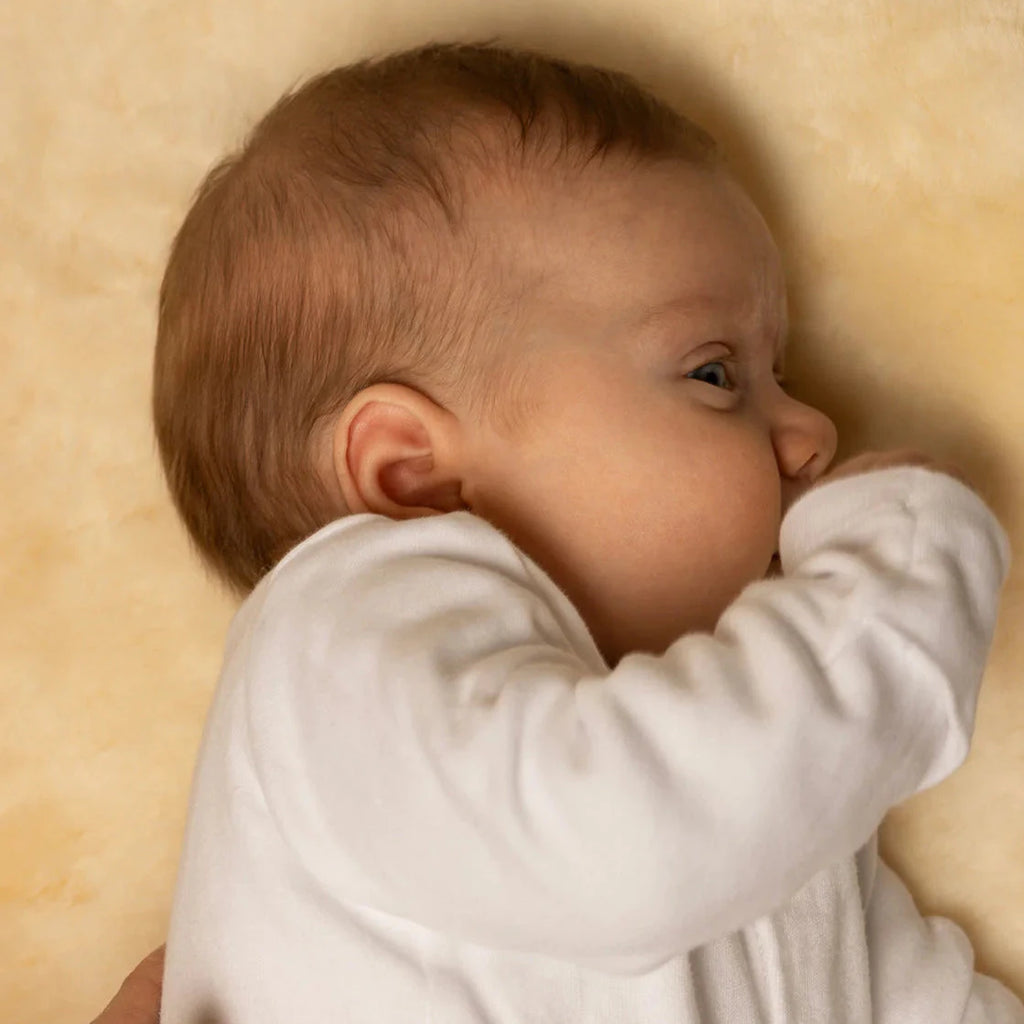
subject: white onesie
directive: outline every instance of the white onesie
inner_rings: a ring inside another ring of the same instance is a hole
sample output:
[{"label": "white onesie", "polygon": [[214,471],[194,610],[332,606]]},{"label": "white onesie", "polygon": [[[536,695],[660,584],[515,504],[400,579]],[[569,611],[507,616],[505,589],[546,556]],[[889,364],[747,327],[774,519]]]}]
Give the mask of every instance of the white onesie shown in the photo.
[{"label": "white onesie", "polygon": [[999,982],[974,972],[969,940],[951,920],[921,917],[902,882],[877,856],[877,829],[888,808],[950,776],[968,756],[978,694],[1011,556],[1008,536],[979,496],[948,475],[918,467],[896,467],[830,482],[803,495],[786,513],[779,538],[784,577],[751,582],[721,616],[714,631],[685,634],[659,655],[634,651],[609,670],[575,607],[547,574],[501,532],[468,510],[405,521],[361,513],[327,525],[288,554],[242,604],[231,625],[195,773],[167,949],[161,1024],[1024,1024],[1024,1005]]}]

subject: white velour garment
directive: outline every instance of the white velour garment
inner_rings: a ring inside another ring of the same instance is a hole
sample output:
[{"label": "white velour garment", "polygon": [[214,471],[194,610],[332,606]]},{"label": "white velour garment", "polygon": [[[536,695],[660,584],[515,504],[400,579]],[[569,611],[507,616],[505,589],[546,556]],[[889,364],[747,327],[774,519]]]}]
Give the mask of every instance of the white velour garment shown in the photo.
[{"label": "white velour garment", "polygon": [[888,808],[950,776],[965,760],[1011,552],[1007,535],[979,495],[950,476],[920,467],[896,467],[830,482],[806,493],[786,512],[779,539],[784,576],[749,583],[709,631],[685,634],[659,655],[633,651],[610,670],[574,606],[548,575],[500,531],[468,510],[401,522],[362,513],[329,524],[291,551],[245,600],[233,619],[197,762],[167,946],[162,1024],[663,1024],[698,1021],[719,1024],[1022,1024],[1024,1006],[1005,986],[974,971],[971,944],[953,921],[921,917],[903,883],[877,856],[877,829]]}]

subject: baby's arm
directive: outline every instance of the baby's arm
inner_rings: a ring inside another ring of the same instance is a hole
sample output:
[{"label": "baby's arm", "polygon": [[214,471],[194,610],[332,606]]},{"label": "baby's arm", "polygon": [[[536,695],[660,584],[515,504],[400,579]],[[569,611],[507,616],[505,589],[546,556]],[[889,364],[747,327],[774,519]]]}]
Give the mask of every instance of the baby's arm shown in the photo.
[{"label": "baby's arm", "polygon": [[973,972],[974,953],[969,940],[959,926],[944,917],[922,917],[901,878],[877,855],[877,836],[863,854],[867,858],[866,921],[873,1013],[877,1024],[1024,1024],[1024,1005],[1010,990],[993,978]]},{"label": "baby's arm", "polygon": [[497,531],[470,514],[433,517],[406,529],[370,517],[304,559],[301,551],[265,592],[247,686],[251,756],[269,809],[325,898],[353,901],[486,946],[545,954],[610,971],[643,972],[776,909],[819,870],[864,846],[890,806],[950,775],[967,756],[977,696],[1009,560],[1009,540],[980,498],[950,476],[905,466],[838,481],[809,491],[788,511],[779,547],[787,577],[751,584],[723,614],[714,633],[684,635],[659,656],[635,652],[607,671],[568,601]]}]

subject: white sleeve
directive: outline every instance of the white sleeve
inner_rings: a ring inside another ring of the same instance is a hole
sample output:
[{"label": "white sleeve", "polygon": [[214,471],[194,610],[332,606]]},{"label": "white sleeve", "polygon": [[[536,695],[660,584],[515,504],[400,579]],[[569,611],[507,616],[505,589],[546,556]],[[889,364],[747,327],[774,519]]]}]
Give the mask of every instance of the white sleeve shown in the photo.
[{"label": "white sleeve", "polygon": [[877,839],[872,847],[866,910],[866,931],[870,970],[874,1024],[1024,1024],[1024,1004],[1008,988],[992,977],[974,972],[974,951],[964,931],[951,920],[936,916],[922,917],[902,880],[877,854]]},{"label": "white sleeve", "polygon": [[467,512],[431,517],[407,532],[382,517],[365,517],[345,549],[295,558],[265,594],[247,682],[247,726],[252,763],[271,814],[324,898],[355,902],[482,945],[543,954],[608,971],[638,974],[773,911],[822,868],[864,846],[890,807],[952,773],[968,755],[976,701],[1010,555],[1006,534],[978,495],[951,477],[925,469],[902,467],[835,481],[809,492],[791,507],[780,530],[784,578],[754,582],[724,611],[714,632],[685,634],[660,655],[630,653],[612,670],[593,662],[565,626],[573,607],[501,533]]}]

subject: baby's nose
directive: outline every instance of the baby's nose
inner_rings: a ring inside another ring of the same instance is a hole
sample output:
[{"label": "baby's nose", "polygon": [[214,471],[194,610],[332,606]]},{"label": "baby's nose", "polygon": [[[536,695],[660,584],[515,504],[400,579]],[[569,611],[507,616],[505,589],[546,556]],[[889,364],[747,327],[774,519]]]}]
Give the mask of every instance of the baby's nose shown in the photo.
[{"label": "baby's nose", "polygon": [[838,442],[838,431],[832,419],[820,410],[794,399],[779,419],[773,431],[773,439],[782,476],[799,484],[805,491],[825,472],[835,456]]}]

